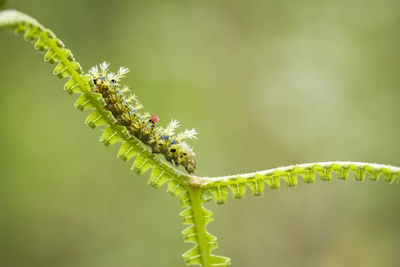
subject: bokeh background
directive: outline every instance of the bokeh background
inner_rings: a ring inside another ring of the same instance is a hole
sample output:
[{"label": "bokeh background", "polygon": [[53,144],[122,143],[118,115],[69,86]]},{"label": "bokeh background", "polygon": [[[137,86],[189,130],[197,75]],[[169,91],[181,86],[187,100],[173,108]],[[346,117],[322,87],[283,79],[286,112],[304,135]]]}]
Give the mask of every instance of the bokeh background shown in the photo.
[{"label": "bokeh background", "polygon": [[[385,163],[400,166],[400,116],[400,2],[396,0],[368,1],[325,1],[203,0],[91,1],[13,0],[7,6],[26,12],[54,31],[72,51],[85,70],[104,60],[111,61],[112,67],[127,66],[133,71],[123,80],[137,94],[147,110],[160,116],[163,126],[174,117],[185,127],[198,129],[200,139],[191,142],[198,156],[198,175],[216,176],[266,169],[297,163],[336,160],[347,160]],[[73,108],[74,99],[62,91],[63,82],[51,75],[52,67],[42,61],[43,56],[20,38],[3,29],[0,33],[0,266],[104,267],[109,266],[185,266],[180,255],[193,245],[184,243],[180,233],[184,228],[178,215],[181,210],[177,201],[167,194],[164,187],[157,191],[147,185],[146,178],[130,171],[130,165],[116,159],[117,147],[107,148],[97,142],[101,130],[92,130],[83,124],[86,115]],[[381,183],[344,181],[333,181],[276,190],[267,190],[263,198],[247,196],[245,200],[229,200],[227,205],[206,204],[213,212],[216,220],[207,227],[219,240],[219,247],[214,254],[232,257],[233,266],[400,266],[400,186]]]}]

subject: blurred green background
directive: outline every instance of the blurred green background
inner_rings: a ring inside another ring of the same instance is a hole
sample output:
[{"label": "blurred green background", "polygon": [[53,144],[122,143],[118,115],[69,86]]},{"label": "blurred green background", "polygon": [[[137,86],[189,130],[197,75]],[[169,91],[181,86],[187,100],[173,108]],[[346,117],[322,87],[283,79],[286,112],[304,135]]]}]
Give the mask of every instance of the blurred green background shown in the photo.
[{"label": "blurred green background", "polygon": [[[336,160],[347,160],[385,163],[400,166],[399,150],[400,80],[400,2],[396,0],[368,1],[325,1],[309,0],[269,1],[230,0],[88,1],[14,0],[7,6],[26,12],[54,31],[72,51],[85,70],[104,60],[110,61],[115,69],[121,65],[133,70],[123,82],[132,88],[147,110],[160,116],[163,126],[174,117],[185,127],[198,129],[200,139],[191,142],[198,156],[198,175],[216,176],[260,170],[297,163]],[[116,159],[117,147],[107,148],[97,142],[101,130],[92,130],[83,124],[86,115],[73,108],[73,99],[61,90],[64,82],[51,75],[52,67],[42,61],[43,56],[20,38],[4,30],[0,32],[0,145],[0,266],[105,266],[185,266],[180,255],[193,245],[183,243],[181,232],[184,228],[178,215],[181,210],[177,201],[167,194],[164,187],[157,191],[148,186],[144,176],[138,176],[129,170],[130,165]],[[219,238],[219,247],[214,254],[230,256],[235,266],[400,266],[400,187],[383,183],[343,181],[335,181],[269,191],[260,199],[249,196],[244,200],[229,200],[227,205],[208,204],[216,219],[207,229]]]}]

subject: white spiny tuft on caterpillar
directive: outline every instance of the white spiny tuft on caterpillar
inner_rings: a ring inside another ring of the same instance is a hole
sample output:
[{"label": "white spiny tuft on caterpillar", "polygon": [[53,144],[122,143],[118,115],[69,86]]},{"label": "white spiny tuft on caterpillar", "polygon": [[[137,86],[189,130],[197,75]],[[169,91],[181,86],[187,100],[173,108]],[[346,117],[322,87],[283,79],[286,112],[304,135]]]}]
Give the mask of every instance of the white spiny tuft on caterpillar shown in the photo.
[{"label": "white spiny tuft on caterpillar", "polygon": [[173,118],[164,131],[164,134],[169,135],[173,135],[175,133],[175,129],[179,127],[180,126],[178,121],[174,119]]},{"label": "white spiny tuft on caterpillar", "polygon": [[121,87],[119,81],[130,71],[124,67],[120,67],[117,73],[108,72],[110,63],[104,62],[97,66],[90,68],[89,74],[92,78],[95,85],[92,91],[101,94],[106,103],[106,109],[112,113],[118,124],[126,127],[130,134],[136,137],[145,144],[150,147],[153,153],[163,154],[168,162],[183,166],[189,174],[193,173],[196,167],[196,156],[192,149],[183,139],[196,139],[197,131],[194,129],[183,131],[175,136],[175,131],[179,126],[179,122],[173,118],[166,128],[155,126],[160,119],[156,116],[151,116],[148,112],[141,113],[138,111],[144,107],[138,100],[135,94],[131,94],[128,96],[124,95],[131,90],[125,86]]},{"label": "white spiny tuft on caterpillar", "polygon": [[115,78],[118,82],[121,78],[125,77],[125,73],[126,75],[129,71],[129,69],[124,67],[120,67],[120,68],[117,73]]},{"label": "white spiny tuft on caterpillar", "polygon": [[177,136],[177,140],[182,141],[180,140],[187,139],[197,139],[197,132],[194,128],[190,130],[187,129],[183,132],[179,133]]}]

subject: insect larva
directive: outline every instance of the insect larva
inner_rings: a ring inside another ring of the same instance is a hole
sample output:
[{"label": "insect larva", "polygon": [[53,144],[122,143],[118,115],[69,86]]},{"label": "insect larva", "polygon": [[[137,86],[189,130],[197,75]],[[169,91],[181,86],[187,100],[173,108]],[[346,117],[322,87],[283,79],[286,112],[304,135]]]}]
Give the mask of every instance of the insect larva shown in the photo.
[{"label": "insect larva", "polygon": [[194,129],[184,131],[175,135],[175,129],[180,126],[178,120],[172,120],[166,128],[160,126],[156,126],[159,120],[157,116],[152,116],[148,113],[143,113],[139,112],[143,107],[134,94],[127,97],[126,94],[129,90],[128,87],[121,87],[119,83],[121,79],[130,71],[126,68],[120,67],[117,73],[108,72],[109,64],[104,62],[97,66],[92,67],[89,72],[95,85],[92,89],[93,92],[100,93],[105,101],[107,110],[111,111],[118,124],[126,127],[130,134],[136,137],[145,144],[150,147],[153,153],[163,154],[168,162],[183,166],[189,174],[193,173],[196,167],[196,156],[192,149],[184,140],[187,139],[196,139],[197,131]]}]

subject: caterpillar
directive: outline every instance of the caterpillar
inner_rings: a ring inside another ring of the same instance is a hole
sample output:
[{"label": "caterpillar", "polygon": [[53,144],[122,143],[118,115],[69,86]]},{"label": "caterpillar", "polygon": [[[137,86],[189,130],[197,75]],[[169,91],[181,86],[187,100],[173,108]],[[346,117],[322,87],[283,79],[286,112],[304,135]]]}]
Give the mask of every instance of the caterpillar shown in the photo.
[{"label": "caterpillar", "polygon": [[92,91],[101,94],[106,104],[106,109],[110,111],[114,117],[118,125],[125,126],[129,133],[137,138],[151,148],[152,153],[163,154],[166,160],[176,166],[183,166],[188,173],[192,174],[197,167],[196,156],[192,148],[183,140],[188,139],[196,139],[197,131],[194,129],[188,130],[175,134],[175,130],[179,127],[179,122],[173,118],[166,128],[160,126],[156,126],[159,120],[159,116],[151,115],[146,112],[140,112],[143,106],[134,94],[127,95],[130,90],[127,86],[120,86],[120,80],[129,72],[128,68],[122,67],[115,73],[109,71],[109,63],[105,62],[90,68],[89,72],[94,84]]}]

